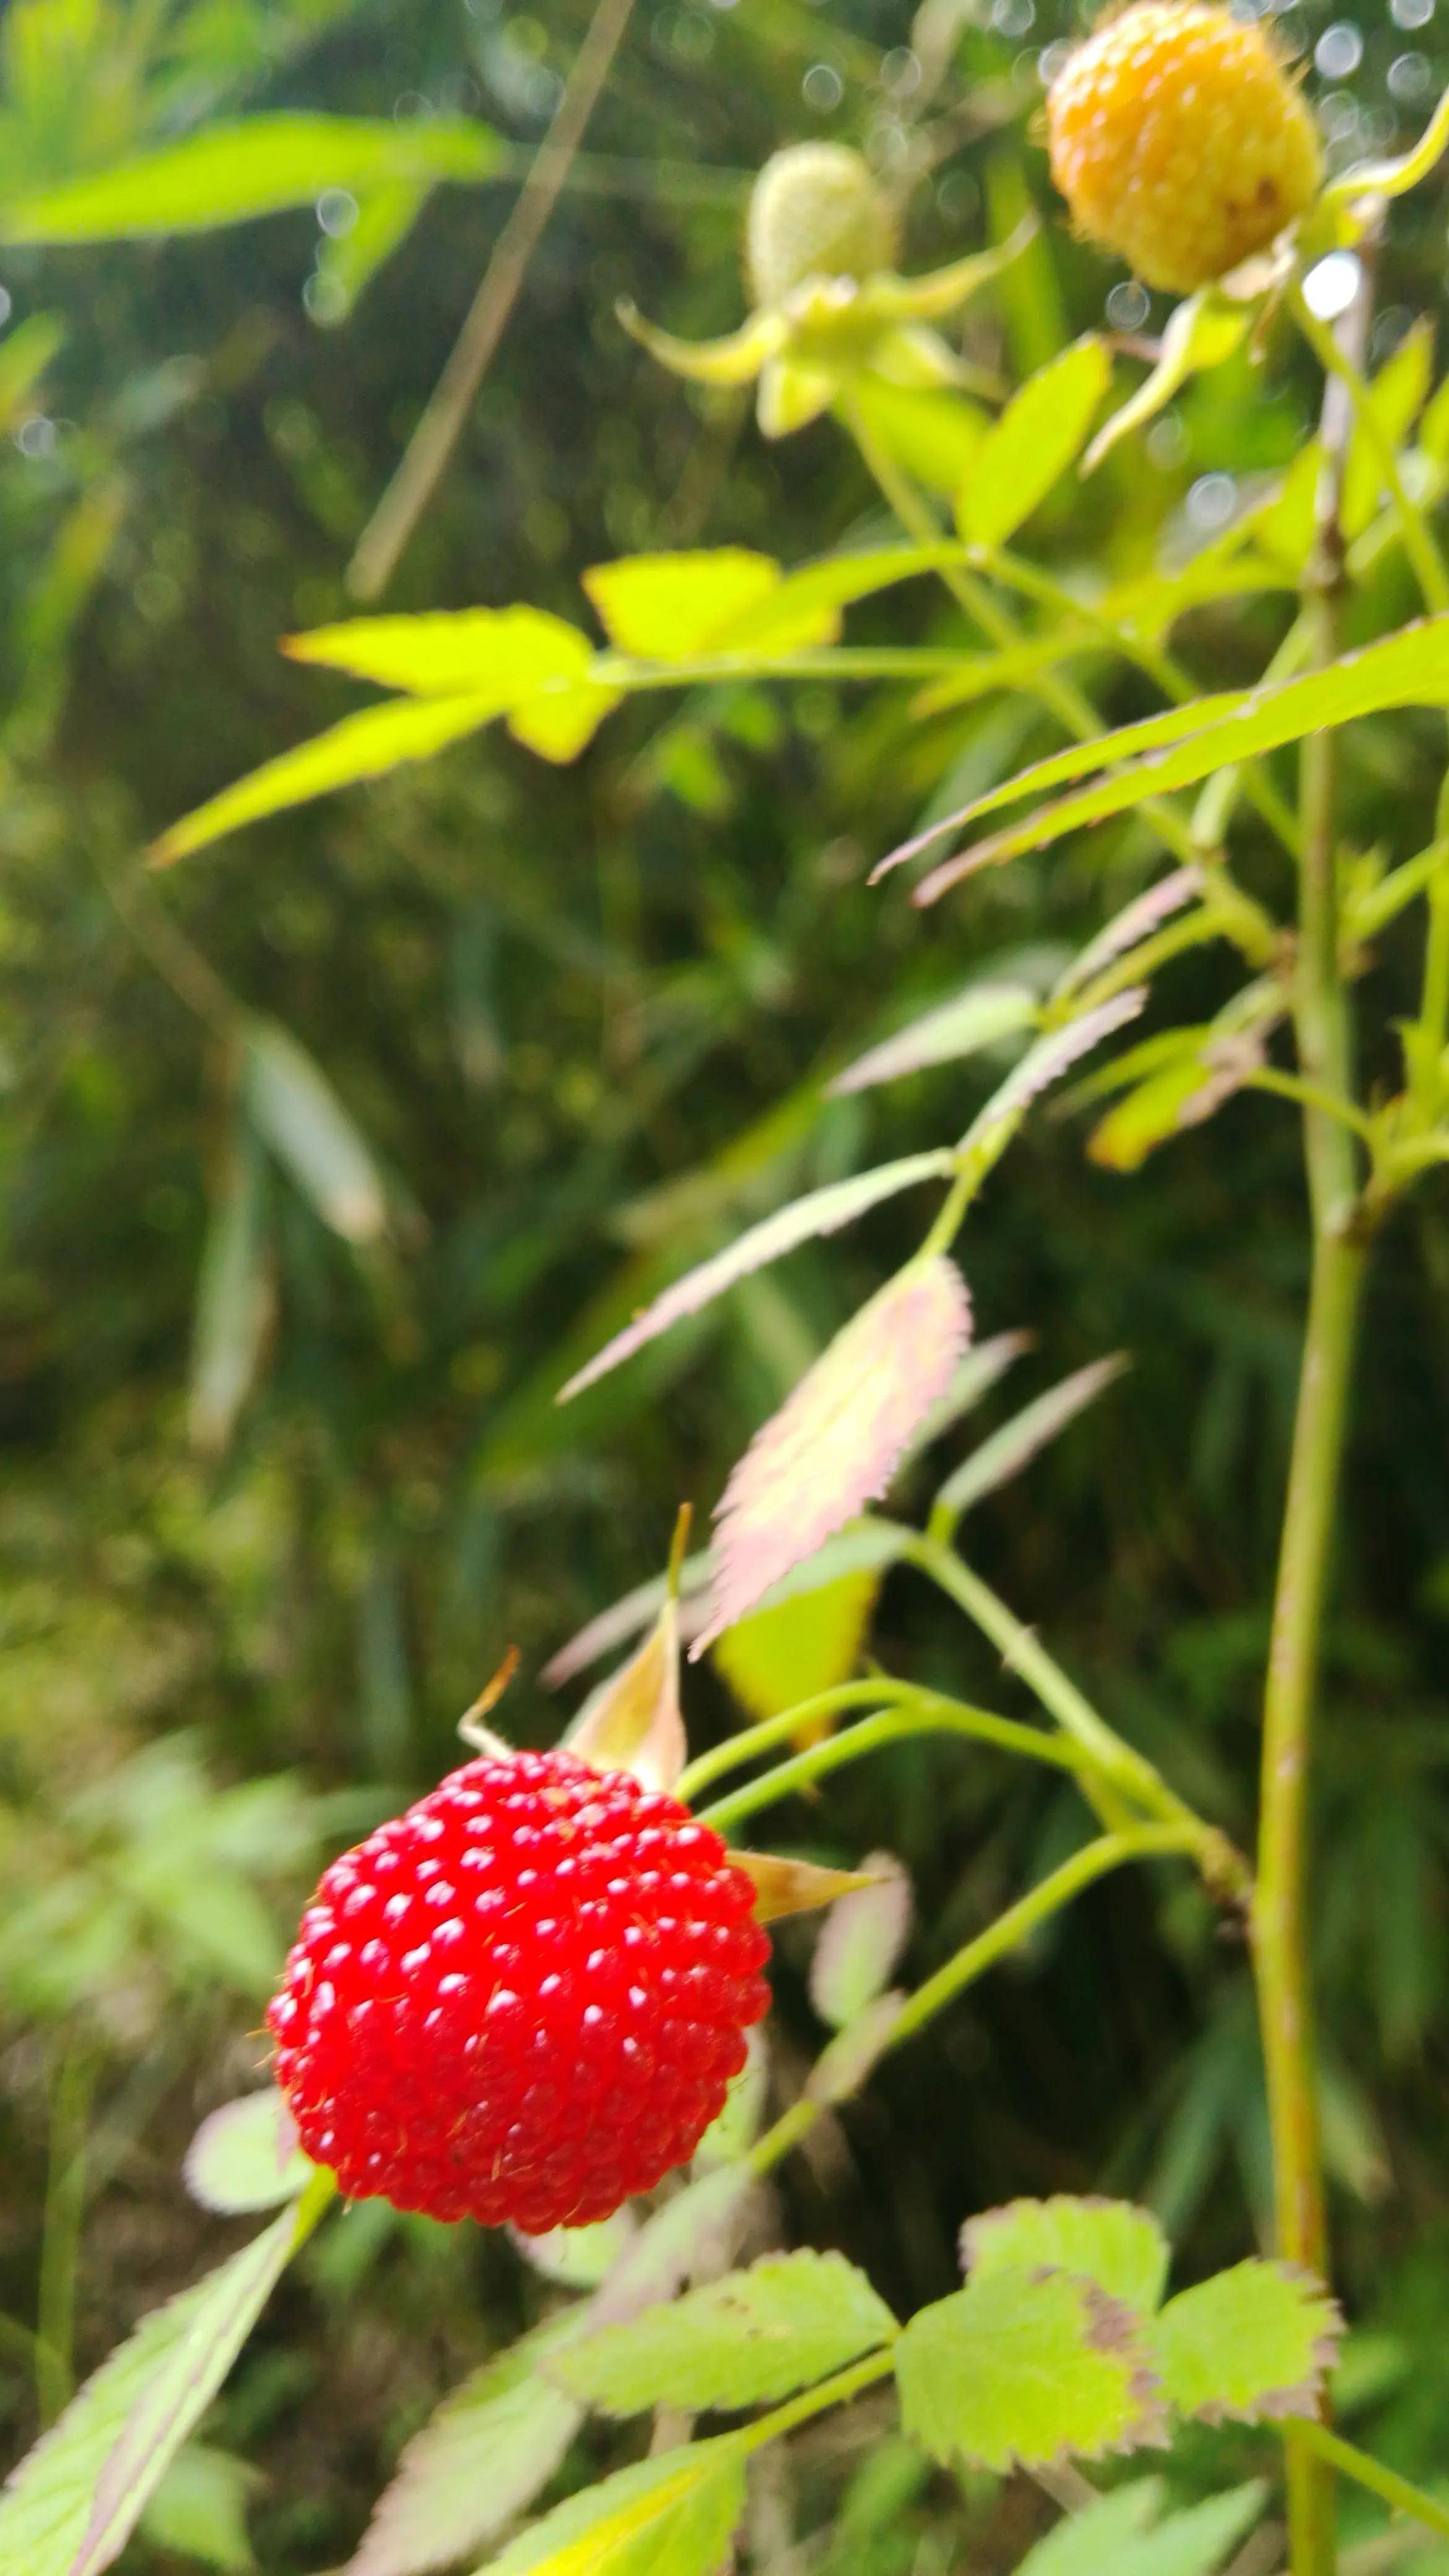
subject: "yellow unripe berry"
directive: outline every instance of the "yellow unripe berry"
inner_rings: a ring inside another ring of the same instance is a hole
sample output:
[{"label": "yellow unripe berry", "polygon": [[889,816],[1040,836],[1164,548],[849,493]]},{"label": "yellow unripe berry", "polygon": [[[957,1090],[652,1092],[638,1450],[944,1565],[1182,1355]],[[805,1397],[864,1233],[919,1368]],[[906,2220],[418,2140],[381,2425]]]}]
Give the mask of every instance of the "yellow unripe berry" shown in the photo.
[{"label": "yellow unripe berry", "polygon": [[848,277],[859,281],[893,265],[898,245],[896,221],[865,159],[849,147],[821,141],[789,146],[770,157],[757,176],[750,198],[746,246],[747,276],[752,299],[757,306],[776,306],[808,278]]},{"label": "yellow unripe berry", "polygon": [[1310,112],[1263,30],[1204,0],[1136,0],[1071,54],[1047,94],[1051,171],[1082,234],[1120,253],[1150,286],[1187,294],[1213,281],[1268,244],[1313,201],[1321,179],[1321,144]]}]

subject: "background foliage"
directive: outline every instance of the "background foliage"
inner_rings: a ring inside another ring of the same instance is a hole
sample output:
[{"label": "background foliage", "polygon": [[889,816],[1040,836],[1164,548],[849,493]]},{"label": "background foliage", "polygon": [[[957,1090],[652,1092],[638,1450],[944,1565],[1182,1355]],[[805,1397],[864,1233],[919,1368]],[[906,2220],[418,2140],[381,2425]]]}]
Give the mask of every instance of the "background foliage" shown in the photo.
[{"label": "background foliage", "polygon": [[[911,729],[900,701],[733,687],[625,708],[576,769],[547,770],[498,734],[209,853],[160,886],[137,873],[138,844],[227,779],[356,703],[352,687],[278,660],[277,633],[348,613],[341,573],[471,296],[517,179],[441,188],[343,319],[329,206],[170,243],[1,252],[0,460],[0,1840],[0,2155],[0,2410],[17,2453],[70,2378],[226,2239],[174,2190],[184,2139],[262,2060],[255,2024],[316,1858],[448,1767],[457,1712],[514,1637],[528,1670],[661,1560],[678,1495],[711,1503],[742,1440],[880,1275],[891,1211],[759,1278],[558,1417],[555,1386],[652,1285],[798,1189],[919,1142],[922,1106],[973,1107],[989,1066],[819,1109],[821,1074],[984,964],[1083,938],[1102,907],[1102,871],[1069,845],[923,917],[860,880],[948,772],[960,797],[1031,749],[1032,708],[1012,700]],[[551,222],[458,462],[388,597],[399,608],[529,600],[578,618],[580,569],[633,548],[737,541],[797,560],[879,510],[829,422],[768,448],[734,400],[691,399],[617,329],[616,295],[694,335],[737,319],[735,240],[748,174],[779,141],[817,131],[864,143],[889,175],[926,139],[940,160],[912,197],[907,267],[944,260],[1049,198],[1033,126],[1037,54],[1067,23],[1030,2],[640,2],[572,188]],[[980,1519],[979,1562],[1137,1740],[1233,1831],[1243,1829],[1302,1288],[1292,1125],[1250,1102],[1155,1160],[1135,1187],[1083,1160],[1079,1123],[1043,1123],[992,1192],[967,1254],[982,1329],[1033,1327],[1013,1391],[1125,1348],[1131,1375]],[[1337,2215],[1361,2402],[1383,2455],[1432,2478],[1444,2405],[1446,1979],[1449,1228],[1432,1189],[1393,1234],[1377,1276],[1348,1504],[1349,1583],[1332,1639],[1325,1804],[1355,1822],[1322,1907]],[[1265,2206],[1264,2127],[1247,1977],[1198,1898],[1179,1893],[1150,1943],[1151,1883],[1133,1880],[983,1986],[783,2183],[812,2242],[844,2245],[904,2307],[952,2287],[957,2216],[1013,2193],[1104,2187],[1145,2197],[1203,2264],[1230,2259]],[[441,2390],[537,2309],[505,2246],[368,2209],[304,2259],[133,2563],[311,2569],[344,2556],[397,2449]],[[4,188],[34,187],[241,107],[483,117],[517,146],[536,142],[585,25],[581,7],[223,0],[152,13],[95,0],[14,0],[5,18]],[[782,1821],[826,1859],[886,1841],[917,1879],[923,1969],[1073,1838],[1065,1792],[910,1746],[831,1791],[829,1831],[803,1807]],[[1128,573],[1169,495],[1199,536],[1304,436],[1290,359],[1261,388],[1243,362],[1205,379],[1140,446],[1037,525],[1057,569],[1106,527]],[[1402,140],[1449,73],[1449,41],[1422,0],[1383,9],[1289,11],[1345,154]],[[982,2493],[968,2547],[956,2491],[887,2445],[860,2466],[838,2546],[859,2570],[1011,2565],[1034,2525],[1031,2496]],[[1015,369],[1102,317],[1110,272],[1055,218],[994,311]],[[898,1669],[996,1697],[989,1659],[905,1587],[887,1591],[879,1651]],[[1444,193],[1427,189],[1397,229],[1376,354],[1443,296]],[[1349,821],[1367,845],[1388,790],[1430,824],[1435,769],[1386,772],[1370,725],[1355,734]],[[248,1118],[228,1110],[239,1006],[291,1034]],[[813,2042],[802,1943],[781,1940],[782,2064]],[[242,1194],[267,1250],[242,1280],[219,1269],[215,1214]],[[863,612],[860,635],[929,637],[943,613],[915,586]],[[1230,686],[1240,648],[1205,616],[1190,637],[1196,672]],[[826,2434],[788,2511],[804,2531],[839,2467]],[[563,1712],[532,1685],[509,1710],[520,1735],[550,1740]],[[733,1720],[707,1667],[690,1708],[697,1743]],[[1184,1019],[1216,1006],[1211,966],[1176,969]],[[209,1371],[192,1366],[199,1276],[210,1281]],[[1151,328],[1119,287],[1108,323]],[[1110,883],[1136,882],[1124,829]]]}]

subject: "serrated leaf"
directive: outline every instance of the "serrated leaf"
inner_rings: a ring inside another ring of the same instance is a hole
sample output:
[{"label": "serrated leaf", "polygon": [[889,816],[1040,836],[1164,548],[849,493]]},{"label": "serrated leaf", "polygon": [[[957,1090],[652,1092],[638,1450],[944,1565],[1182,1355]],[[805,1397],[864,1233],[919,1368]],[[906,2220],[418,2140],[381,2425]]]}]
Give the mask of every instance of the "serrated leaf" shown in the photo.
[{"label": "serrated leaf", "polygon": [[154,2310],[83,2386],[55,2425],[13,2471],[0,2496],[0,2564],[17,2576],[97,2576],[116,2559],[171,2462],[211,2403],[290,2257],[312,2228],[334,2189],[330,2176],[316,2175],[304,2199],[202,2282]]},{"label": "serrated leaf", "polygon": [[1310,2276],[1287,2264],[1253,2259],[1242,2263],[1175,2297],[1163,2310],[1153,2329],[1154,2350],[1166,2397],[1181,2412],[1215,2422],[1231,2419],[1252,2422],[1312,2414],[1342,2333],[1342,2316],[1334,2301]]},{"label": "serrated leaf", "polygon": [[426,759],[483,727],[499,713],[494,696],[442,697],[391,703],[348,716],[331,729],[255,769],[174,825],[151,846],[152,864],[167,867],[248,824],[291,809],[337,789],[380,776],[401,765]]},{"label": "serrated leaf", "polygon": [[600,1772],[624,1771],[651,1788],[672,1791],[687,1763],[687,1746],[679,1695],[679,1619],[677,1601],[667,1596],[656,1624],[638,1653],[594,1694],[567,1736],[570,1751]]},{"label": "serrated leaf", "polygon": [[0,237],[12,242],[73,243],[207,230],[312,203],[328,188],[360,191],[387,179],[483,181],[497,169],[503,146],[486,126],[464,119],[370,120],[285,112],[216,125],[111,167],[0,205]]},{"label": "serrated leaf", "polygon": [[1121,1375],[1129,1363],[1119,1354],[1081,1368],[1022,1409],[959,1465],[938,1492],[933,1510],[953,1526],[964,1513],[1017,1475]]},{"label": "serrated leaf", "polygon": [[574,2343],[553,2362],[554,2373],[574,2394],[617,2414],[631,2414],[663,2402],[698,2410],[740,2408],[776,2402],[893,2340],[897,2323],[864,2276],[839,2254],[802,2250],[767,2258],[622,2325]]},{"label": "serrated leaf", "polygon": [[255,1128],[283,1164],[326,1224],[350,1243],[375,1242],[385,1230],[388,1210],[385,1186],[367,1144],[322,1071],[291,1034],[274,1022],[254,1019],[247,1029],[241,1081],[244,1103]]},{"label": "serrated leaf", "polygon": [[965,1058],[1037,1023],[1040,1008],[1033,990],[1021,984],[981,982],[937,1006],[858,1058],[827,1086],[827,1097],[843,1096],[893,1081],[925,1068]]},{"label": "serrated leaf", "polygon": [[280,2092],[273,2086],[219,2108],[200,2124],[184,2159],[183,2174],[187,2189],[202,2206],[225,2214],[266,2209],[299,2196],[315,2169],[300,2147],[294,2122]]},{"label": "serrated leaf", "polygon": [[1038,1039],[981,1109],[962,1140],[959,1152],[961,1163],[978,1177],[985,1177],[1017,1133],[1032,1102],[1104,1038],[1140,1014],[1147,999],[1146,987],[1135,987],[1122,992]]},{"label": "serrated leaf", "polygon": [[1158,2310],[1171,2253],[1159,2224],[1148,2210],[1102,2197],[1058,2195],[1045,2200],[1022,2199],[967,2220],[960,2237],[963,2268],[973,2279],[1002,2268],[1051,2268],[1087,2277],[1102,2291],[1141,2317],[1150,2317]]},{"label": "serrated leaf", "polygon": [[880,1577],[874,1570],[849,1573],[759,1609],[723,1633],[712,1648],[713,1660],[740,1705],[757,1720],[772,1717],[848,1679],[857,1666],[878,1594]]},{"label": "serrated leaf", "polygon": [[904,2428],[945,2465],[956,2459],[993,2471],[1050,2466],[1072,2457],[1095,2457],[1162,2438],[1160,2393],[1135,2318],[1088,2282],[1065,2273],[1003,2268],[970,2280],[965,2289],[916,2313],[901,2334],[895,2355]]},{"label": "serrated leaf", "polygon": [[1192,374],[1221,365],[1240,346],[1252,318],[1248,310],[1206,290],[1177,305],[1164,328],[1158,360],[1137,392],[1108,419],[1083,458],[1083,474],[1091,474],[1121,438],[1156,417]]},{"label": "serrated leaf", "polygon": [[563,619],[525,604],[498,610],[476,609],[354,619],[283,638],[282,649],[292,661],[333,669],[425,697],[492,699],[494,714],[509,709],[553,681],[572,680],[591,667],[596,656],[586,634]]},{"label": "serrated leaf", "polygon": [[874,872],[877,878],[947,834],[997,809],[1099,770],[1108,773],[1096,783],[1035,809],[1024,821],[994,833],[931,871],[914,889],[913,902],[927,905],[963,876],[1052,842],[1074,831],[1293,741],[1393,708],[1449,706],[1449,614],[1420,620],[1313,673],[1243,691],[1216,693],[1056,754],[931,825],[892,853]]},{"label": "serrated leaf", "polygon": [[613,2475],[565,2501],[508,2546],[489,2566],[486,2576],[717,2576],[745,2502],[745,2452],[738,2440],[727,2438],[680,2447]]},{"label": "serrated leaf", "polygon": [[840,1229],[880,1202],[921,1181],[946,1176],[952,1167],[949,1153],[938,1151],[914,1155],[807,1194],[752,1228],[723,1251],[676,1281],[559,1390],[559,1402],[569,1400],[686,1316],[698,1312],[737,1281],[807,1241]]},{"label": "serrated leaf", "polygon": [[841,1898],[832,1908],[817,1942],[809,1975],[809,1998],[818,2016],[838,2030],[848,2028],[881,1995],[897,1965],[910,1931],[914,1906],[910,1878],[901,1862],[887,1851],[869,1854],[861,1867],[874,1873],[874,1885]]},{"label": "serrated leaf", "polygon": [[1184,1044],[1178,1055],[1129,1091],[1094,1129],[1087,1143],[1088,1158],[1102,1167],[1121,1172],[1135,1172],[1161,1144],[1208,1119],[1251,1078],[1263,1061],[1263,1045],[1255,1032],[1245,1031],[1223,1038],[1210,1029],[1183,1032]]},{"label": "serrated leaf", "polygon": [[692,2181],[659,2208],[640,2229],[589,2306],[590,2322],[600,2325],[624,2321],[672,2295],[692,2273],[725,2271],[738,2248],[757,2185],[749,2168],[727,2164]]},{"label": "serrated leaf", "polygon": [[485,2544],[532,2502],[563,2457],[582,2419],[582,2407],[539,2371],[580,2328],[580,2315],[574,2311],[533,2331],[464,2379],[408,2443],[345,2576],[427,2576],[427,2571],[450,2566]]},{"label": "serrated leaf", "polygon": [[1111,358],[1102,340],[1087,334],[1039,369],[1017,392],[978,449],[957,497],[957,517],[962,537],[970,543],[997,546],[1005,543],[1034,511],[1079,454],[1096,411],[1111,381]]},{"label": "serrated leaf", "polygon": [[607,2219],[574,2227],[559,2227],[534,2236],[511,2226],[507,2232],[521,2258],[541,2277],[556,2286],[576,2290],[597,2289],[631,2244],[638,2229],[628,2205]]},{"label": "serrated leaf", "polygon": [[1258,2519],[1265,2497],[1264,2484],[1254,2481],[1177,2512],[1155,2525],[1165,2491],[1162,2480],[1151,2477],[1124,2485],[1064,2519],[1021,2562],[1016,2576],[1210,2576]]},{"label": "serrated leaf", "polygon": [[717,1513],[709,1624],[691,1651],[694,1656],[759,1602],[769,1589],[886,1489],[907,1442],[948,1387],[970,1332],[970,1303],[960,1274],[942,1254],[911,1263],[845,1326],[754,1440],[732,1474]]},{"label": "serrated leaf", "polygon": [[226,1449],[258,1374],[273,1312],[274,1295],[265,1218],[265,1165],[256,1137],[244,1127],[237,1137],[222,1187],[210,1214],[202,1259],[193,1327],[187,1418],[189,1434],[197,1448],[217,1456]]},{"label": "serrated leaf", "polygon": [[[634,556],[590,568],[580,577],[614,647],[644,659],[672,661],[714,649],[730,649],[733,632],[743,624],[752,633],[768,603],[778,603],[785,579],[776,559],[740,547]],[[771,625],[771,646],[778,651],[835,640],[841,627],[838,609],[827,604],[780,609]]]},{"label": "serrated leaf", "polygon": [[1204,890],[1200,867],[1189,865],[1176,869],[1123,908],[1072,961],[1054,989],[1053,999],[1060,999],[1089,983],[1120,956],[1125,955]]}]

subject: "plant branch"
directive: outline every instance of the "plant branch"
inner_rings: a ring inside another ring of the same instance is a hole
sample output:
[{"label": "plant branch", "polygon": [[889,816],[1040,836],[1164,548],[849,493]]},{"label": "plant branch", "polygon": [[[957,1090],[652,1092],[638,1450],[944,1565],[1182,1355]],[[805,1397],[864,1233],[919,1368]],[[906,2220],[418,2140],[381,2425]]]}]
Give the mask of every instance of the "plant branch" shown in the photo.
[{"label": "plant branch", "polygon": [[[1328,2267],[1309,1934],[1308,1793],[1322,1629],[1365,1257],[1354,1136],[1311,1096],[1304,1104],[1304,1139],[1313,1235],[1310,1297],[1274,1604],[1264,1707],[1257,1885],[1251,1921],[1271,2131],[1278,2253],[1326,2279]],[[1303,839],[1293,1014],[1302,1076],[1308,1091],[1339,1101],[1351,1096],[1349,1012],[1341,970],[1335,832],[1336,736],[1327,728],[1305,741],[1299,772]],[[1370,271],[1364,263],[1357,297],[1344,318],[1325,387],[1315,547],[1304,580],[1304,608],[1316,668],[1337,657],[1344,578],[1343,485],[1354,412],[1345,381],[1366,338],[1371,298]],[[1303,2432],[1285,2432],[1292,2576],[1331,2576],[1335,2555],[1331,2484]]]},{"label": "plant branch", "polygon": [[375,600],[386,587],[448,465],[522,287],[528,267],[564,185],[631,15],[633,0],[599,0],[534,163],[496,243],[452,353],[394,475],[356,547],[346,575],[348,590],[361,601]]},{"label": "plant branch", "polygon": [[1294,2427],[1295,2435],[1303,2447],[1323,2463],[1381,2498],[1396,2511],[1404,2514],[1442,2536],[1449,2537],[1449,2508],[1416,2486],[1318,2423],[1306,2423]]},{"label": "plant branch", "polygon": [[797,1792],[836,1769],[882,1746],[931,1734],[955,1734],[1079,1775],[1096,1769],[1092,1758],[1078,1745],[1042,1730],[942,1702],[936,1709],[903,1710],[869,1718],[839,1734],[829,1736],[700,1812],[700,1820],[722,1834],[758,1810]]},{"label": "plant branch", "polygon": [[[1393,505],[1406,553],[1428,608],[1436,613],[1449,609],[1449,572],[1424,512],[1406,490],[1393,444],[1379,418],[1358,355],[1331,326],[1314,313],[1299,287],[1290,298],[1294,319],[1330,381],[1342,387],[1353,423],[1365,441]],[[1346,452],[1346,441],[1340,445],[1337,478],[1341,484],[1341,464]],[[1327,468],[1333,473],[1335,460],[1329,459]]]}]

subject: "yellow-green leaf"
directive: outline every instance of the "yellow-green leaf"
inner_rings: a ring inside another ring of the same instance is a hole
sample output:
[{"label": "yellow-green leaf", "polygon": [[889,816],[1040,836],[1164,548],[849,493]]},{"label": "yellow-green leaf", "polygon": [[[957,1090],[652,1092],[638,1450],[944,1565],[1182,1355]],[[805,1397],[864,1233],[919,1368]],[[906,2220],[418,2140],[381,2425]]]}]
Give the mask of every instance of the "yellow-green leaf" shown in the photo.
[{"label": "yellow-green leaf", "polygon": [[337,669],[384,686],[427,697],[493,699],[493,712],[502,712],[555,679],[574,679],[594,662],[594,649],[582,631],[548,612],[523,604],[499,610],[476,609],[357,619],[283,638],[282,650],[295,661]]},{"label": "yellow-green leaf", "polygon": [[1103,341],[1087,334],[1045,365],[1022,386],[978,449],[957,496],[957,521],[967,542],[992,546],[1003,544],[1034,511],[1079,454],[1094,415],[1110,383],[1111,361]]},{"label": "yellow-green leaf", "polygon": [[713,1660],[744,1709],[757,1720],[772,1717],[850,1677],[859,1659],[879,1588],[879,1573],[862,1569],[761,1608],[722,1633],[713,1649]]},{"label": "yellow-green leaf", "polygon": [[[742,625],[750,638],[757,636],[762,611],[781,594],[785,580],[775,559],[741,547],[640,555],[586,569],[581,579],[612,643],[623,652],[645,659],[672,661],[714,649],[730,650],[733,636]],[[767,622],[772,651],[834,641],[840,630],[839,610],[826,604],[796,607]]]},{"label": "yellow-green leaf", "polygon": [[1156,2218],[1144,2208],[1104,2198],[1059,2195],[1043,2200],[1020,2199],[967,2220],[960,2237],[963,2267],[973,2279],[1006,2267],[1056,2269],[1085,2277],[1139,2316],[1151,2316],[1159,2306],[1171,2253]]},{"label": "yellow-green leaf", "polygon": [[879,375],[862,373],[851,385],[851,407],[882,447],[910,474],[937,492],[950,495],[960,489],[977,456],[988,427],[986,414],[965,396],[944,390],[891,384]]},{"label": "yellow-green leaf", "polygon": [[619,2325],[572,2343],[554,2359],[553,2374],[571,2393],[618,2414],[631,2414],[664,2402],[695,2409],[737,2408],[776,2402],[894,2339],[897,2321],[863,2275],[839,2254],[801,2250],[771,2257]]},{"label": "yellow-green leaf", "polygon": [[716,2576],[743,2508],[745,2451],[740,2439],[727,2437],[676,2449],[619,2472],[567,2499],[503,2550],[489,2565],[487,2576]]},{"label": "yellow-green leaf", "polygon": [[498,137],[482,124],[463,119],[367,120],[298,113],[279,113],[219,124],[106,169],[85,174],[50,189],[0,204],[0,237],[15,242],[69,243],[205,230],[312,203],[329,187],[362,191],[385,181],[484,180],[496,170],[502,150]]},{"label": "yellow-green leaf", "polygon": [[1235,305],[1207,290],[1176,306],[1164,330],[1158,360],[1137,392],[1111,416],[1090,446],[1083,460],[1083,473],[1092,473],[1121,438],[1155,417],[1193,373],[1208,370],[1224,362],[1240,346],[1251,317],[1246,307]]},{"label": "yellow-green leaf", "polygon": [[245,825],[412,762],[423,760],[481,728],[499,712],[495,696],[444,697],[391,703],[347,717],[331,729],[254,770],[166,831],[152,846],[151,860],[157,866],[168,866]]},{"label": "yellow-green leaf", "polygon": [[1312,2414],[1342,2333],[1342,2317],[1334,2301],[1310,2276],[1283,2262],[1248,2260],[1180,2294],[1166,2305],[1152,2330],[1154,2351],[1166,2398],[1180,2411],[1213,2422],[1233,2419],[1251,2422]]},{"label": "yellow-green leaf", "polygon": [[1088,2280],[1064,2272],[1005,2267],[974,2276],[963,2290],[914,2314],[895,2348],[904,2428],[945,2465],[956,2459],[1000,2474],[1018,2463],[1033,2469],[1158,2441],[1164,2425],[1159,2392],[1137,2319]]}]

